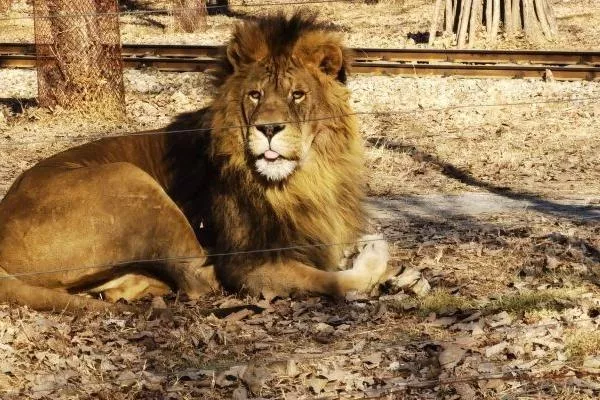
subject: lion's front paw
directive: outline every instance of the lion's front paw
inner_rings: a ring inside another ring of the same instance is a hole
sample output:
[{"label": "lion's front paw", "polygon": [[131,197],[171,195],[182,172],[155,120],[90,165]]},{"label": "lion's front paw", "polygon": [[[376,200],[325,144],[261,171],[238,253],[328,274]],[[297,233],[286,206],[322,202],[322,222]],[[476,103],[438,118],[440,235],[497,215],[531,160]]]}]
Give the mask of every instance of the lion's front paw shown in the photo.
[{"label": "lion's front paw", "polygon": [[353,263],[353,268],[343,272],[352,280],[348,291],[357,290],[355,291],[367,292],[377,284],[386,272],[389,258],[388,244],[383,237],[383,235],[366,235],[361,238],[358,244],[358,254]]}]

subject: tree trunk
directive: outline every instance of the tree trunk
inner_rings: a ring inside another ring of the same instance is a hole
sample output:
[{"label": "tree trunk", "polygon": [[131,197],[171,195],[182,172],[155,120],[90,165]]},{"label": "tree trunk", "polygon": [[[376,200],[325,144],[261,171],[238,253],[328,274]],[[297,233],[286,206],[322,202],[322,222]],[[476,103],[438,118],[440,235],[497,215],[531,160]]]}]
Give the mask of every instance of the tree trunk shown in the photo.
[{"label": "tree trunk", "polygon": [[469,46],[474,43],[477,31],[481,23],[483,6],[483,0],[473,0],[472,12],[471,13],[469,25],[469,39],[468,37]]},{"label": "tree trunk", "polygon": [[84,108],[88,104],[96,108],[100,104],[109,113],[124,109],[124,98],[120,38],[116,0],[79,0],[75,2],[68,0],[36,0],[34,7],[36,52],[38,57],[38,91],[39,103],[44,106],[52,106],[59,105],[65,108]]},{"label": "tree trunk", "polygon": [[467,36],[468,30],[469,21],[470,13],[472,12],[472,8],[473,0],[464,0],[462,12],[461,25],[459,28],[458,33],[457,46],[460,48],[464,48],[465,44],[465,40]]},{"label": "tree trunk", "polygon": [[513,32],[514,28],[512,18],[512,0],[505,0],[504,3],[504,19],[503,24],[505,32],[509,34]]},{"label": "tree trunk", "polygon": [[445,3],[445,31],[447,32],[451,32],[453,28],[454,20],[454,11],[452,3],[452,0],[446,0]]},{"label": "tree trunk", "polygon": [[175,29],[188,33],[191,33],[201,31],[205,31],[207,28],[207,15],[206,0],[173,0],[173,14],[175,21]]},{"label": "tree trunk", "polygon": [[439,14],[441,8],[442,2],[442,0],[436,0],[436,2],[434,8],[433,16],[429,32],[429,40],[428,42],[430,46],[433,42],[436,36],[437,30],[436,28],[438,24]]},{"label": "tree trunk", "polygon": [[512,34],[522,30],[530,40],[537,41],[543,37],[549,40],[556,38],[558,31],[555,15],[549,0],[435,0],[433,19],[429,30],[431,45],[439,25],[439,16],[443,7],[445,16],[442,29],[456,33],[458,47],[463,47],[468,37],[469,46],[474,42],[476,33],[480,26],[485,25],[488,40],[495,41],[500,32]]},{"label": "tree trunk", "polygon": [[11,8],[12,0],[0,0],[0,14],[2,14],[7,13],[10,9]]}]

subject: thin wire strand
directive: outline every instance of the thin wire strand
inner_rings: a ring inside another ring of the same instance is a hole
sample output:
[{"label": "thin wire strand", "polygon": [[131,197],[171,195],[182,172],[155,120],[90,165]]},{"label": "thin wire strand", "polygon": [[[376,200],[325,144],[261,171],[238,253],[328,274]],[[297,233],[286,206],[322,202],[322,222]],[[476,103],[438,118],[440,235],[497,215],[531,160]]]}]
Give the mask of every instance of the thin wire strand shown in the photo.
[{"label": "thin wire strand", "polygon": [[[206,371],[216,372],[216,370],[224,370],[235,366],[249,363],[252,360],[240,360],[235,362],[223,363],[217,364],[217,367],[203,366],[194,369],[190,368],[180,370],[172,372],[165,372],[151,373],[156,376],[169,377],[179,377]],[[593,321],[598,322],[600,317],[594,318],[584,318],[574,321],[557,321],[550,323],[535,325],[530,325],[504,328],[501,332],[494,331],[488,333],[507,333],[542,328],[548,328],[558,326],[564,327],[565,323],[573,325],[579,322]],[[433,339],[427,340],[410,341],[398,344],[393,344],[385,343],[381,346],[369,347],[369,351],[377,351],[385,349],[390,349],[402,347],[417,346],[433,343],[437,344],[454,342],[457,340],[438,340]],[[340,355],[339,351],[333,351],[309,357],[304,357],[298,354],[286,354],[281,357],[262,359],[263,363],[272,363],[286,361],[293,359],[300,361],[305,361],[317,358],[333,357]],[[509,369],[493,374],[505,374],[519,372],[533,372],[531,368],[520,368],[516,365],[511,365]],[[486,365],[497,366],[507,366],[507,360],[486,361]],[[56,373],[48,372],[44,373],[36,374],[36,377],[56,376]],[[565,363],[556,367],[571,367],[569,363]],[[595,332],[596,328],[585,330],[587,332]],[[499,330],[504,327],[491,327],[494,329]],[[458,377],[453,379],[464,379],[469,377]],[[125,381],[134,378],[123,378]],[[115,383],[121,378],[116,378]],[[140,374],[146,371],[139,371]],[[548,367],[555,368],[553,365]],[[45,389],[39,391],[45,391]]]},{"label": "thin wire strand", "polygon": [[[409,114],[433,112],[443,112],[471,108],[482,108],[505,107],[535,105],[568,103],[594,101],[600,101],[600,97],[584,97],[580,98],[562,98],[544,100],[529,102],[516,102],[498,103],[453,105],[444,107],[428,108],[420,108],[408,110],[366,111],[361,111],[342,114],[306,119],[298,121],[287,121],[273,122],[277,124],[302,123],[315,122],[340,118],[351,116],[386,115],[405,115]],[[89,141],[98,139],[134,136],[197,133],[206,132],[214,130],[214,128],[190,128],[192,129],[139,131],[127,132],[116,132],[101,134],[92,134],[75,137],[60,137],[56,138],[27,141],[10,142],[0,147],[3,148],[14,146],[52,142],[71,141]],[[255,126],[255,124],[244,124],[240,125],[232,125],[218,128],[221,130],[234,129],[242,129]]]},{"label": "thin wire strand", "polygon": [[[118,16],[164,14],[170,14],[174,12],[180,12],[198,10],[223,9],[227,7],[222,5],[207,5],[206,7],[178,8],[169,9],[151,10],[118,11],[112,12],[90,13],[69,13],[61,14],[35,15],[26,15],[11,17],[1,17],[0,21],[4,21],[30,19],[44,19],[67,18],[93,17],[106,16]],[[306,0],[308,1],[277,2],[271,2],[243,4],[229,4],[228,7],[262,7],[279,6],[294,5],[313,4],[336,3],[345,3],[360,4],[355,0]]]},{"label": "thin wire strand", "polygon": [[[106,269],[123,266],[131,264],[158,263],[172,261],[189,261],[215,257],[232,256],[236,255],[264,253],[310,248],[346,246],[362,243],[385,241],[384,237],[375,239],[367,239],[350,242],[325,243],[280,247],[279,248],[261,249],[207,254],[202,256],[183,256],[159,258],[120,261],[108,264],[100,264],[92,266],[88,266],[61,268],[51,270],[27,272],[12,274],[8,274],[0,275],[0,279],[10,279],[28,276],[33,276],[57,273],[95,269]],[[3,266],[4,269],[10,269],[10,266]]]},{"label": "thin wire strand", "polygon": [[[384,393],[374,395],[378,397],[364,397],[367,398],[377,398],[383,395],[394,393],[407,389],[425,389],[433,385],[443,385],[464,382],[475,382],[494,379],[509,380],[526,380],[532,382],[540,380],[557,380],[570,378],[573,376],[539,376],[533,375],[551,371],[556,368],[549,366],[534,368],[514,370],[499,373],[477,374],[444,378],[419,380],[396,383],[386,389]],[[194,374],[201,375],[211,378],[210,372],[214,376],[215,370],[195,369],[186,369],[169,372],[155,373],[143,370],[136,373],[136,377],[105,379],[101,382],[73,383],[67,382],[56,386],[52,388],[44,389],[17,390],[13,389],[5,390],[0,390],[0,393],[9,394],[52,392],[64,389],[70,386],[85,387],[128,382],[134,382],[144,379],[143,372],[150,372],[152,376],[168,379],[173,378],[177,379]],[[600,374],[587,370],[580,370],[577,366],[569,364],[563,364],[561,368],[570,368],[577,371],[582,375],[587,376],[599,376]],[[48,373],[36,375],[40,377],[51,376],[55,376],[55,374]],[[347,395],[372,392],[373,390],[368,391],[351,392]],[[323,399],[327,399],[330,397],[319,397]],[[338,398],[338,396],[332,398]]]}]

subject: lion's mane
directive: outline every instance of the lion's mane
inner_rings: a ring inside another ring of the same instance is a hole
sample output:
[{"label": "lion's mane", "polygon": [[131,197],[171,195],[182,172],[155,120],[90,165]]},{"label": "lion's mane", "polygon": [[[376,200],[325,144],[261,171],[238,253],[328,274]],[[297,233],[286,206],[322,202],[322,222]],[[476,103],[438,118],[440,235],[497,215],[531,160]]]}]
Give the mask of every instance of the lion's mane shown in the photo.
[{"label": "lion's mane", "polygon": [[[329,27],[316,23],[314,16],[301,12],[289,17],[278,15],[249,21],[238,26],[228,46],[229,57],[224,56],[215,74],[216,98],[209,108],[193,114],[183,114],[168,130],[205,129],[198,134],[186,135],[186,140],[174,139],[172,145],[177,176],[173,192],[195,228],[202,222],[203,229],[198,232],[200,237],[215,239],[211,246],[216,253],[244,251],[251,252],[234,256],[222,256],[218,262],[232,267],[218,269],[223,283],[235,281],[235,275],[242,277],[257,260],[291,258],[323,269],[335,269],[344,246],[309,246],[314,245],[352,242],[365,232],[366,216],[363,206],[363,147],[355,119],[349,106],[349,92],[345,86],[348,62],[345,58],[340,69],[333,77],[313,71],[318,76],[323,102],[317,107],[319,114],[311,115],[311,128],[319,132],[311,147],[312,161],[303,165],[284,182],[273,185],[255,178],[243,154],[232,140],[244,126],[237,96],[244,91],[239,76],[243,71],[234,72],[231,56],[246,60],[267,60],[271,69],[284,68],[290,57],[302,54],[302,50],[324,45],[343,48],[338,36]],[[208,187],[198,187],[193,180],[206,175]],[[286,248],[295,248],[265,253],[252,253],[258,249]],[[203,201],[210,190],[210,204]]]}]

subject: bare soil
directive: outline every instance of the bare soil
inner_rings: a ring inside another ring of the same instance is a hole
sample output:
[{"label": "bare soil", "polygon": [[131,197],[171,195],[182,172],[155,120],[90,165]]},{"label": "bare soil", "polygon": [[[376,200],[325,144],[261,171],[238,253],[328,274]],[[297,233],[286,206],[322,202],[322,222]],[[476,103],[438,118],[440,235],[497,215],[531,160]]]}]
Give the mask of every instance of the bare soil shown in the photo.
[{"label": "bare soil", "polygon": [[[248,17],[281,9],[291,11],[300,8],[308,8],[319,12],[322,18],[331,21],[344,36],[349,46],[362,47],[412,48],[426,46],[430,22],[433,11],[434,0],[381,0],[376,4],[365,4],[367,2],[299,4],[280,6],[279,3],[289,3],[291,0],[274,0],[266,2],[261,0],[246,0],[242,1],[230,1],[231,16],[218,15],[208,16],[208,27],[206,31],[194,33],[175,32],[173,16],[154,14],[121,16],[122,43],[211,44],[222,44],[234,23]],[[555,41],[532,42],[520,34],[489,43],[482,33],[473,46],[477,48],[500,48],[507,49],[520,48],[588,50],[598,48],[600,17],[600,6],[596,0],[551,0],[557,18],[560,35]],[[6,17],[15,19],[3,20],[0,15],[0,42],[33,42],[33,20],[22,17],[31,13],[31,7],[22,0],[17,0]],[[149,10],[167,10],[172,7],[170,2],[161,0],[152,0],[143,2]],[[455,40],[454,36],[445,34],[437,37],[433,47],[450,48]]]},{"label": "bare soil", "polygon": [[[353,76],[349,85],[367,145],[368,185],[375,224],[392,244],[391,278],[368,298],[354,296],[338,301],[323,298],[281,299],[269,304],[259,299],[220,295],[194,301],[175,295],[138,302],[141,309],[155,309],[154,315],[69,315],[33,312],[23,307],[0,306],[0,398],[64,399],[315,398],[529,398],[592,399],[600,395],[600,333],[600,217],[599,109],[600,84],[588,82],[545,82],[533,80],[487,80]],[[36,84],[34,71],[0,70],[0,195],[4,194],[15,177],[38,160],[70,146],[112,133],[136,131],[163,126],[176,114],[208,105],[212,91],[204,74],[131,71],[125,73],[128,116],[123,120],[62,110],[46,110],[35,106]],[[401,1],[376,5],[323,5],[324,15],[342,26],[351,45],[381,46],[403,40],[407,33],[427,30],[428,22],[419,18],[434,2]],[[580,48],[596,46],[594,1],[555,1],[558,15],[577,15],[560,21],[579,27],[580,42],[568,36]],[[199,43],[199,36],[171,35],[152,28],[134,31],[125,24],[123,31],[127,41]],[[208,43],[222,42],[230,17],[209,17]],[[19,30],[0,30],[2,41],[12,41]],[[373,19],[373,10],[379,10],[388,23]],[[530,47],[527,43],[514,41],[515,46]],[[399,29],[393,36],[387,28]]]}]

